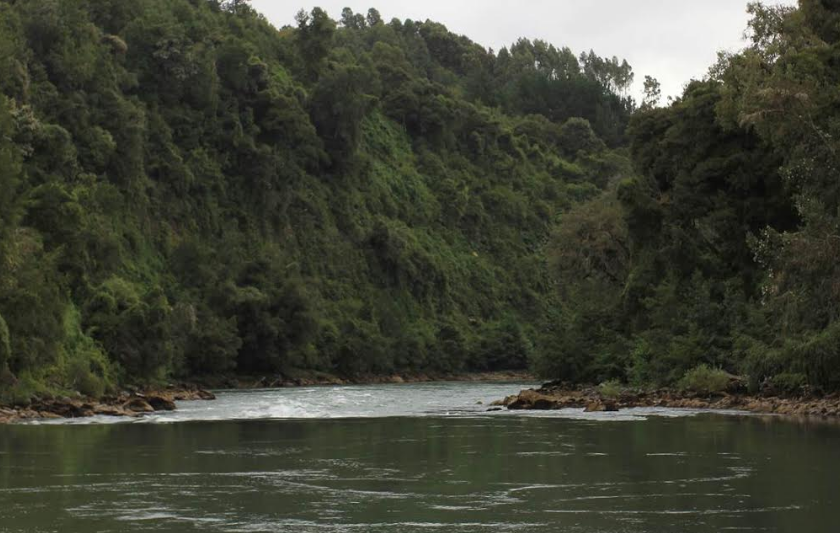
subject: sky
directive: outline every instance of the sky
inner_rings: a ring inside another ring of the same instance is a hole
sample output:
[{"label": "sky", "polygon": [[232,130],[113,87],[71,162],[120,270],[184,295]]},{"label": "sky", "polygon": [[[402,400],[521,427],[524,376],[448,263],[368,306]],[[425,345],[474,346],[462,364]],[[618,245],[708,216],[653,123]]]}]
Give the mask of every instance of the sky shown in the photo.
[{"label": "sky", "polygon": [[[569,46],[576,54],[592,48],[599,56],[626,58],[636,73],[634,96],[640,96],[644,75],[651,75],[661,82],[663,96],[678,96],[688,80],[703,77],[715,60],[719,50],[736,51],[745,45],[743,38],[748,19],[746,11],[748,0],[399,0],[253,0],[252,5],[278,27],[294,23],[294,16],[301,9],[323,8],[336,20],[344,7],[350,7],[356,12],[366,13],[369,7],[376,7],[387,22],[393,18],[436,21],[484,46],[498,50],[522,37],[544,40],[557,46]],[[772,0],[764,3],[796,3],[792,0]]]}]

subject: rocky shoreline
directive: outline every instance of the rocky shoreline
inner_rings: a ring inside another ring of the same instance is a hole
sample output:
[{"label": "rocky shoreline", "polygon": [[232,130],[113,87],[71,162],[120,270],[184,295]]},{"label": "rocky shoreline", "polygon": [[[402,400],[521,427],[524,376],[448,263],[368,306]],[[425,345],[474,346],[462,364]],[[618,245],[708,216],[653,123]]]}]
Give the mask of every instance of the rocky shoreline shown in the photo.
[{"label": "rocky shoreline", "polygon": [[344,385],[422,383],[440,381],[478,382],[483,381],[516,381],[520,382],[535,381],[534,377],[528,373],[512,371],[465,374],[426,374],[371,376],[362,376],[351,379],[344,379],[328,374],[309,374],[293,377],[236,376],[203,381],[198,385],[186,385],[159,390],[148,390],[137,392],[125,392],[119,395],[99,399],[66,397],[36,400],[27,406],[19,407],[0,406],[0,424],[40,420],[82,418],[100,415],[119,417],[138,417],[161,411],[172,411],[176,409],[175,401],[186,401],[215,400],[215,395],[205,389],[240,389],[277,388]]},{"label": "rocky shoreline", "polygon": [[588,412],[618,411],[623,409],[649,407],[735,411],[803,417],[814,417],[829,418],[840,417],[840,395],[790,397],[753,395],[738,393],[721,393],[708,395],[670,390],[643,391],[627,389],[615,394],[605,395],[597,388],[578,388],[554,384],[547,384],[540,388],[527,390],[494,403],[497,407],[505,407],[510,410],[541,410],[582,409]]},{"label": "rocky shoreline", "polygon": [[160,411],[175,411],[177,401],[215,400],[215,394],[199,388],[171,388],[173,389],[127,393],[95,400],[88,398],[70,398],[66,397],[36,400],[24,407],[0,407],[0,424],[40,420],[82,418],[100,415],[118,417],[138,417]]}]

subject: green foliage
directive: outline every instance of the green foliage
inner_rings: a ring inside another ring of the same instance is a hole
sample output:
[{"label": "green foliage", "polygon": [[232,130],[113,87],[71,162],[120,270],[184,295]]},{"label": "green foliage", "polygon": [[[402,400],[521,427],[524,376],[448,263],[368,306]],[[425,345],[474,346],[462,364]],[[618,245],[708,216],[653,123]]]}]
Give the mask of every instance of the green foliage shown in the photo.
[{"label": "green foliage", "polygon": [[807,376],[809,384],[824,390],[837,390],[840,386],[840,322],[835,321],[825,330],[805,335],[803,340],[795,341],[789,341],[784,348],[785,358],[788,362],[787,368]]},{"label": "green foliage", "polygon": [[104,394],[106,389],[103,380],[91,372],[87,363],[82,360],[74,360],[67,369],[69,386],[74,390],[76,390],[82,394],[89,397],[98,398]]},{"label": "green foliage", "polygon": [[231,372],[287,374],[310,370],[348,375],[534,367],[545,376],[578,382],[671,385],[696,381],[710,391],[725,372],[742,372],[756,391],[767,382],[783,389],[840,389],[840,182],[837,12],[823,1],[803,0],[798,8],[751,5],[750,46],[740,54],[722,57],[705,81],[694,81],[669,107],[656,108],[658,84],[646,79],[647,98],[640,110],[626,94],[635,74],[626,62],[523,39],[495,54],[433,22],[383,22],[378,12],[343,12],[340,26],[321,9],[299,14],[297,28],[274,29],[244,1],[99,1],[0,2],[0,387],[4,400],[26,402],[33,395],[74,390],[96,397],[121,384]]},{"label": "green foliage", "polygon": [[433,22],[384,22],[375,9],[362,16],[346,9],[339,26],[321,9],[299,14],[297,28],[273,28],[244,1],[144,0],[0,2],[0,312],[8,328],[0,328],[1,389],[16,401],[51,391],[99,396],[121,385],[232,373],[294,374],[306,370],[354,375],[527,367],[542,349],[535,326],[553,309],[555,299],[543,249],[558,215],[577,201],[597,197],[615,178],[630,172],[626,154],[607,149],[621,142],[634,102],[619,93],[631,70],[619,63],[586,55],[594,67],[583,73],[575,53],[540,42],[521,41],[497,55]]},{"label": "green foliage", "polygon": [[712,368],[706,365],[700,365],[687,372],[677,385],[684,390],[702,394],[712,394],[725,392],[729,386],[732,377],[726,372],[720,369]]},{"label": "green foliage", "polygon": [[774,392],[791,395],[799,394],[805,391],[808,383],[808,378],[805,374],[791,373],[783,373],[775,375],[769,381],[770,389]]},{"label": "green foliage", "polygon": [[0,314],[0,385],[9,379],[8,373],[10,373],[9,366],[9,362],[12,356],[11,352],[10,333],[7,324]]},{"label": "green foliage", "polygon": [[60,390],[77,391],[86,396],[97,398],[114,388],[114,378],[112,366],[103,350],[90,336],[83,332],[80,311],[72,306],[68,306],[63,313],[62,324],[65,339],[57,362],[58,374],[61,379],[56,381],[54,376],[47,376],[48,383]]},{"label": "green foliage", "polygon": [[[664,108],[656,108],[657,82],[646,79],[647,100],[632,118],[627,132],[636,174],[607,192],[603,205],[618,201],[617,216],[596,215],[604,230],[584,217],[598,204],[583,204],[563,219],[549,255],[555,258],[564,311],[539,368],[556,378],[591,381],[603,373],[604,353],[624,369],[617,376],[636,384],[672,385],[712,374],[711,367],[744,374],[753,392],[779,381],[778,389],[831,391],[839,389],[840,276],[840,216],[838,96],[837,45],[836,10],[817,0],[803,0],[798,7],[751,5],[750,46],[740,54],[722,56],[705,81],[690,82],[681,98]],[[608,85],[619,71],[598,58],[583,57],[584,69],[590,77]],[[604,236],[615,234],[615,221],[622,220],[627,259],[620,264]],[[575,162],[585,176],[586,160],[605,159],[591,153]],[[616,344],[633,347],[623,360]]]},{"label": "green foliage", "polygon": [[0,404],[21,407],[26,407],[36,398],[42,395],[49,394],[48,388],[39,380],[34,377],[28,372],[24,372],[10,385],[5,385],[0,391]]},{"label": "green foliage", "polygon": [[226,320],[219,318],[210,312],[203,316],[199,315],[196,322],[195,329],[190,335],[184,353],[186,368],[182,370],[189,375],[223,375],[236,369],[237,355],[242,345],[242,340],[239,336],[236,324],[236,316]]},{"label": "green foliage", "polygon": [[600,395],[605,398],[612,398],[610,399],[618,398],[621,394],[623,390],[623,386],[620,380],[611,380],[602,383],[599,385],[598,390]]},{"label": "green foliage", "polygon": [[487,324],[479,333],[479,342],[469,366],[475,369],[492,371],[522,368],[526,366],[531,358],[534,348],[532,343],[521,325],[510,317],[500,321]]}]

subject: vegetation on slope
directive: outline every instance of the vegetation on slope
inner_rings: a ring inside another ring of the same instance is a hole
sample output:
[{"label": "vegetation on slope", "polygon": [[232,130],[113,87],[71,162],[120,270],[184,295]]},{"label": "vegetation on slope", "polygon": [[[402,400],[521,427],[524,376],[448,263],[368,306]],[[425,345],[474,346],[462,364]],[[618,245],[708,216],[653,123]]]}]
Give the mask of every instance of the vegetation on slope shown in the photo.
[{"label": "vegetation on slope", "polygon": [[546,374],[572,381],[601,381],[614,378],[641,384],[673,385],[704,365],[747,376],[751,389],[768,388],[780,392],[801,392],[805,387],[825,391],[840,389],[840,177],[838,167],[840,99],[837,89],[840,78],[840,7],[826,0],[801,0],[798,8],[751,5],[750,47],[735,56],[722,55],[705,80],[689,83],[683,96],[665,109],[643,109],[633,117],[628,134],[637,175],[562,218],[552,244],[553,271],[561,281],[563,316],[554,330],[554,351],[544,353],[538,364]]},{"label": "vegetation on slope", "polygon": [[232,372],[289,374],[302,369],[345,374],[521,368],[549,347],[540,333],[556,320],[555,290],[543,253],[559,213],[597,196],[630,167],[620,150],[634,103],[624,95],[633,76],[628,64],[523,40],[496,55],[432,22],[384,21],[374,9],[364,16],[346,10],[337,24],[320,9],[298,15],[297,26],[276,30],[242,1],[174,0],[0,0],[0,397],[22,403],[35,394],[73,390],[95,396],[118,386]]}]

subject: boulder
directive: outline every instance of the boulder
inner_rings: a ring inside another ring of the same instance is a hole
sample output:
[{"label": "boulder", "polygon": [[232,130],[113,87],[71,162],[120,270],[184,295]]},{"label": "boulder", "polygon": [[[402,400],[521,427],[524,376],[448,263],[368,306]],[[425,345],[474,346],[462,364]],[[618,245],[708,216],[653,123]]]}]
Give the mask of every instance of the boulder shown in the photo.
[{"label": "boulder", "polygon": [[199,400],[211,401],[216,399],[216,396],[212,393],[208,391],[201,389],[200,389],[195,392]]},{"label": "boulder", "polygon": [[83,402],[65,397],[54,400],[37,402],[31,406],[31,410],[40,413],[50,413],[61,418],[78,418],[91,416],[91,405]]},{"label": "boulder", "polygon": [[125,402],[122,406],[122,408],[128,411],[135,413],[151,413],[156,410],[143,398],[139,397],[134,397]]},{"label": "boulder", "polygon": [[18,415],[16,411],[9,409],[0,408],[0,424],[4,424],[9,423],[17,419]]},{"label": "boulder", "polygon": [[136,412],[130,411],[118,406],[101,404],[96,404],[94,407],[94,413],[97,415],[120,417],[138,416]]},{"label": "boulder", "polygon": [[493,406],[500,406],[505,407],[509,405],[515,401],[519,397],[516,395],[512,395],[500,400],[493,401],[490,405]]},{"label": "boulder", "polygon": [[598,400],[587,403],[585,408],[585,412],[589,413],[598,412],[615,412],[619,411],[618,407],[614,401],[606,400]]},{"label": "boulder", "polygon": [[537,392],[533,390],[527,390],[522,392],[511,402],[506,406],[511,410],[549,410],[557,408],[557,401],[551,397]]},{"label": "boulder", "polygon": [[[201,389],[195,389],[193,390],[184,390],[165,396],[167,398],[171,400],[177,401],[214,400],[216,399],[215,395],[208,391]],[[162,396],[159,393],[158,396]]]},{"label": "boulder", "polygon": [[156,411],[172,411],[176,410],[176,406],[175,402],[170,399],[163,396],[157,395],[150,396],[146,396],[146,400],[151,407]]}]

